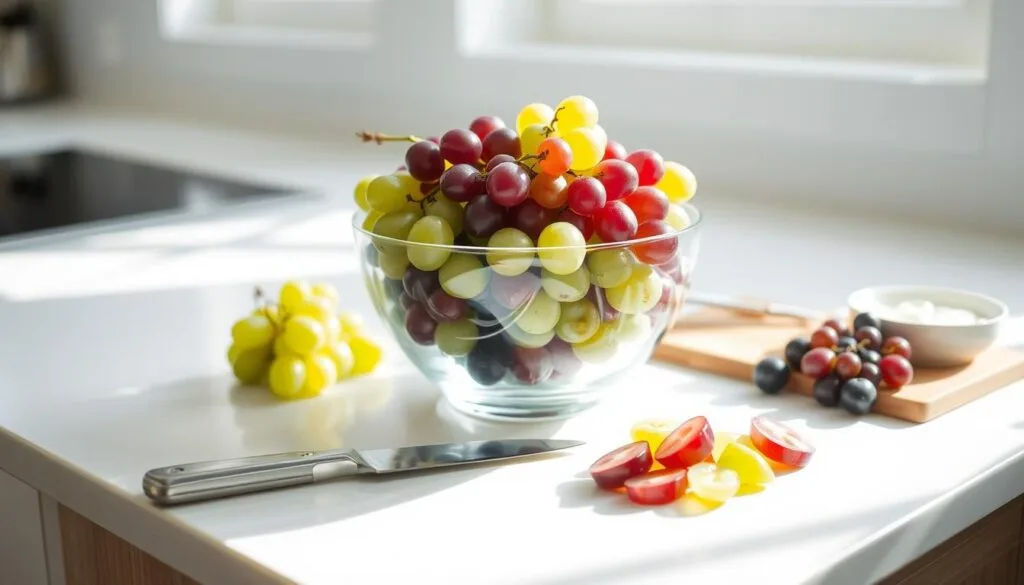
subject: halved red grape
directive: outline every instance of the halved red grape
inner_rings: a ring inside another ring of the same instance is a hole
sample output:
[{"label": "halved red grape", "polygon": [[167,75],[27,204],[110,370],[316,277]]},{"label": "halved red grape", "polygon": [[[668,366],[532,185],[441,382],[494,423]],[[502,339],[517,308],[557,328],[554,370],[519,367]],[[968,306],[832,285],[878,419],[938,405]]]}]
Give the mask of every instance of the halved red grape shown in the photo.
[{"label": "halved red grape", "polygon": [[406,151],[405,159],[409,174],[418,181],[425,182],[433,182],[438,180],[444,171],[444,161],[439,146],[429,141],[419,141],[412,144]]},{"label": "halved red grape", "polygon": [[624,146],[620,143],[614,140],[608,139],[606,146],[605,153],[602,160],[610,160],[615,159],[620,160],[624,160],[628,154]]},{"label": "halved red grape", "polygon": [[638,222],[632,210],[621,201],[611,201],[593,215],[596,232],[603,242],[622,242],[632,239],[635,235],[638,228]]},{"label": "halved red grape", "polygon": [[809,463],[815,451],[814,446],[796,432],[784,424],[767,418],[763,416],[756,416],[751,421],[750,436],[751,442],[760,453],[772,461],[793,467],[804,467]]},{"label": "halved red grape", "polygon": [[636,169],[626,161],[616,160],[607,160],[599,163],[594,167],[593,175],[605,188],[607,200],[612,201],[628,196],[636,190],[639,184],[639,179]]},{"label": "halved red grape", "polygon": [[801,360],[801,372],[806,375],[816,379],[822,378],[832,373],[835,365],[836,355],[831,349],[824,347],[815,347],[806,353]]},{"label": "halved red grape", "polygon": [[589,471],[596,484],[603,489],[614,489],[622,487],[629,478],[646,473],[653,464],[653,459],[648,441],[638,441],[618,448],[602,456],[590,466]]},{"label": "halved red grape", "polygon": [[672,235],[675,231],[666,221],[654,220],[641,224],[636,231],[635,239],[663,236],[659,239],[634,245],[631,249],[636,257],[642,262],[649,264],[660,264],[672,259],[678,247],[678,238]]},{"label": "halved red grape", "polygon": [[639,186],[650,186],[655,184],[661,179],[665,172],[664,161],[661,155],[655,151],[648,149],[640,149],[631,153],[626,157],[626,161],[630,163],[637,170]]},{"label": "halved red grape", "polygon": [[427,309],[422,303],[417,302],[408,308],[405,317],[405,328],[411,339],[419,345],[434,345],[434,336],[437,326],[437,322],[432,319]]},{"label": "halved red grape", "polygon": [[468,235],[478,238],[488,238],[498,230],[506,225],[508,213],[507,209],[497,204],[488,195],[481,195],[469,202],[464,211],[464,228]]},{"label": "halved red grape", "polygon": [[574,212],[570,209],[565,209],[558,217],[558,221],[562,221],[570,223],[576,227],[581,233],[586,242],[590,239],[594,231],[593,222],[591,218],[582,216]]},{"label": "halved red grape", "polygon": [[479,162],[482,154],[482,144],[480,138],[471,131],[464,129],[452,129],[442,135],[439,146],[442,157],[454,165],[461,164],[475,164]]},{"label": "halved red grape", "polygon": [[887,387],[894,390],[902,387],[910,383],[913,379],[914,371],[911,363],[907,358],[902,355],[896,354],[890,354],[883,357],[878,364],[882,379]]},{"label": "halved red grape", "polygon": [[663,505],[671,503],[684,495],[688,486],[687,471],[683,469],[663,469],[627,479],[624,483],[629,500],[640,505]]},{"label": "halved red grape", "polygon": [[486,178],[486,191],[491,200],[497,204],[506,207],[512,207],[526,200],[530,191],[530,177],[526,170],[514,162],[506,162],[498,165],[489,172]]},{"label": "halved red grape", "polygon": [[578,215],[589,216],[605,206],[607,198],[604,186],[601,182],[592,177],[580,177],[569,185],[567,191],[567,201],[570,209]]},{"label": "halved red grape", "polygon": [[511,210],[512,212],[511,225],[527,234],[536,242],[544,228],[554,221],[558,214],[557,210],[544,208],[532,199],[528,199]]},{"label": "halved red grape", "polygon": [[506,126],[503,120],[496,116],[486,115],[475,118],[469,125],[469,129],[482,141],[493,131]]},{"label": "halved red grape", "polygon": [[862,362],[856,353],[850,352],[843,352],[837,356],[835,364],[835,371],[838,376],[843,379],[850,379],[858,376],[862,367]]},{"label": "halved red grape", "polygon": [[883,356],[890,355],[899,355],[910,361],[912,353],[910,342],[903,337],[893,336],[885,339],[881,346],[881,353]]},{"label": "halved red grape", "polygon": [[516,347],[514,355],[514,362],[512,368],[512,372],[516,379],[527,384],[534,385],[542,383],[551,377],[554,370],[553,359],[544,347],[536,348]]},{"label": "halved red grape", "polygon": [[486,192],[486,181],[484,175],[471,165],[467,164],[457,164],[445,171],[441,176],[440,185],[441,194],[455,202],[468,202]]},{"label": "halved red grape", "polygon": [[481,147],[481,159],[489,161],[499,154],[509,155],[514,158],[521,156],[521,146],[519,138],[514,129],[508,128],[500,128],[493,131],[484,138]]},{"label": "halved red grape", "polygon": [[822,326],[813,332],[810,339],[810,348],[816,348],[820,347],[829,348],[837,346],[838,344],[839,337],[837,333],[832,327],[826,326]]},{"label": "halved red grape", "polygon": [[550,137],[543,140],[538,147],[537,154],[540,158],[537,167],[544,173],[549,175],[561,177],[562,174],[569,170],[573,159],[573,153],[567,142],[561,138],[555,137]]},{"label": "halved red grape", "polygon": [[467,312],[467,304],[465,300],[457,298],[447,294],[443,289],[439,288],[431,293],[426,302],[426,305],[432,317],[437,321],[455,321],[465,316]]},{"label": "halved red grape", "polygon": [[647,186],[637,188],[634,192],[626,197],[624,201],[634,213],[639,223],[655,220],[663,220],[667,217],[670,202],[665,193],[655,187]]},{"label": "halved red grape", "polygon": [[484,169],[487,173],[494,169],[498,165],[506,162],[510,162],[515,163],[516,159],[512,156],[507,154],[497,154],[489,159]]},{"label": "halved red grape", "polygon": [[696,416],[686,421],[667,435],[655,453],[655,459],[665,467],[675,469],[688,467],[705,460],[712,453],[714,442],[714,435],[711,425],[704,416]]}]

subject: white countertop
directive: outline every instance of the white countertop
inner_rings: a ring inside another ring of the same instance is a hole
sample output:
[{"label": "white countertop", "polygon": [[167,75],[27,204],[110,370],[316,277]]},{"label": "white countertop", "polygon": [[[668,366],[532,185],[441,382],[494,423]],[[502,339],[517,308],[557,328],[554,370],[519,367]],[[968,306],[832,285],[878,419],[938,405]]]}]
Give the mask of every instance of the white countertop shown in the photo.
[{"label": "white countertop", "polygon": [[[0,244],[0,467],[204,583],[330,583],[388,582],[549,584],[666,583],[702,577],[725,583],[864,583],[893,570],[1024,491],[1024,383],[1018,383],[929,423],[914,425],[878,416],[854,418],[797,396],[764,397],[751,385],[655,364],[639,368],[636,384],[612,393],[595,409],[568,421],[535,425],[496,425],[453,414],[395,348],[374,376],[339,385],[316,400],[277,404],[266,393],[234,390],[224,357],[231,322],[248,309],[253,284],[275,289],[288,278],[328,279],[343,289],[344,302],[363,313],[379,337],[384,335],[356,275],[349,228],[351,184],[362,174],[389,170],[402,152],[261,135],[150,118],[61,108],[0,115],[0,154],[68,142],[254,179],[306,186],[324,196],[247,208],[202,218],[167,218]],[[1004,299],[1016,315],[1024,311],[1024,241],[886,223],[884,210],[866,210],[865,217],[835,217],[729,201],[705,191],[695,201],[707,214],[694,286],[717,292],[744,293],[822,308],[840,306],[848,292],[865,285],[895,282],[964,286]],[[763,493],[734,500],[704,516],[684,517],[677,508],[639,509],[594,490],[584,471],[595,457],[628,440],[628,428],[639,417],[707,415],[717,430],[745,432],[752,416],[766,412],[808,434],[819,448],[811,467],[780,478]],[[301,449],[395,446],[438,441],[534,435],[586,440],[587,445],[561,457],[514,465],[463,469],[387,480],[351,480],[161,510],[143,497],[140,482],[146,469],[174,463]]]}]

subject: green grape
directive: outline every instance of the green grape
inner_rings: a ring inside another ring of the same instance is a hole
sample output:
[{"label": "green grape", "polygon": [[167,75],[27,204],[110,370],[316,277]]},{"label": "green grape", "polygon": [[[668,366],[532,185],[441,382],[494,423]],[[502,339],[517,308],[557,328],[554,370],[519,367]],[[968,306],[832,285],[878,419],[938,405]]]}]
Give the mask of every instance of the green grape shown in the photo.
[{"label": "green grape", "polygon": [[273,356],[275,357],[292,356],[297,357],[300,355],[290,348],[284,341],[284,336],[278,336],[273,343]]},{"label": "green grape", "polygon": [[542,291],[538,291],[515,319],[515,324],[525,332],[537,335],[544,334],[553,329],[558,322],[560,315],[560,304]]},{"label": "green grape", "polygon": [[664,164],[664,173],[661,179],[656,183],[656,187],[664,192],[671,202],[682,202],[691,199],[694,195],[697,189],[697,180],[693,172],[682,164],[667,160]]},{"label": "green grape", "polygon": [[437,193],[430,199],[426,201],[424,205],[425,211],[428,216],[435,216],[444,219],[451,229],[454,235],[460,234],[463,229],[463,224],[464,210],[460,204],[445,197],[441,194]]},{"label": "green grape", "polygon": [[525,155],[532,155],[536,153],[541,142],[548,137],[548,130],[544,124],[533,124],[523,129],[520,133],[520,138],[521,152]]},{"label": "green grape", "polygon": [[334,362],[329,355],[323,353],[319,353],[307,357],[305,360],[306,374],[303,386],[299,393],[299,397],[305,398],[317,396],[326,388],[333,385],[337,382],[337,371]]},{"label": "green grape", "polygon": [[233,343],[231,343],[227,351],[227,357],[229,365],[233,365],[237,358],[240,353],[245,350],[240,348]]},{"label": "green grape", "polygon": [[[553,274],[566,275],[576,271],[582,266],[586,256],[585,240],[578,228],[567,222],[555,222],[544,228],[538,239],[538,245],[541,249],[538,254],[542,266]],[[555,248],[551,250],[544,250],[544,248]]]},{"label": "green grape", "polygon": [[312,294],[313,296],[327,300],[332,310],[337,308],[339,301],[339,294],[336,288],[331,283],[318,283],[312,286]]},{"label": "green grape", "polygon": [[576,301],[583,298],[587,293],[591,284],[590,274],[586,268],[582,266],[574,272],[565,275],[555,274],[546,269],[541,271],[541,285],[544,291],[555,300],[564,303]]},{"label": "green grape", "polygon": [[635,259],[629,249],[617,248],[600,250],[592,252],[588,255],[586,262],[590,275],[591,281],[598,286],[605,288],[615,287],[627,281],[632,273]]},{"label": "green grape", "polygon": [[396,249],[390,248],[386,251],[381,251],[378,258],[378,262],[381,269],[387,278],[394,280],[401,280],[405,273],[409,265],[409,257],[405,250],[400,248]]},{"label": "green grape", "polygon": [[[434,271],[440,268],[450,256],[451,250],[440,246],[452,246],[454,239],[453,231],[442,218],[434,216],[426,216],[417,220],[413,225],[408,234],[408,241],[412,242],[407,249],[408,260],[417,268],[426,271]],[[417,246],[416,244],[430,244],[430,246]]]},{"label": "green grape", "polygon": [[465,356],[475,347],[479,333],[477,326],[466,318],[454,321],[443,321],[438,323],[435,333],[435,342],[438,348],[445,354],[456,357]]},{"label": "green grape", "polygon": [[661,279],[651,266],[644,264],[636,264],[628,280],[620,285],[606,289],[606,299],[611,306],[622,313],[629,314],[634,314],[647,312],[657,304],[661,297],[663,286]]},{"label": "green grape", "polygon": [[353,353],[349,344],[345,341],[340,341],[328,346],[324,351],[334,363],[337,377],[339,380],[351,376],[355,361]]},{"label": "green grape", "polygon": [[[404,209],[397,212],[385,214],[374,225],[373,233],[380,236],[403,242],[407,240],[410,231],[415,222],[423,216],[422,210],[417,207],[416,209]],[[404,251],[403,244],[382,241],[374,238],[374,244],[380,252],[391,251]]]},{"label": "green grape", "polygon": [[589,339],[597,333],[601,323],[601,317],[595,305],[589,300],[584,299],[573,302],[562,304],[560,317],[555,328],[555,334],[561,339],[569,343],[582,343]]},{"label": "green grape", "polygon": [[268,380],[271,391],[280,398],[293,398],[299,395],[305,383],[306,377],[306,365],[302,358],[288,356],[276,358],[271,365],[268,375]]},{"label": "green grape", "polygon": [[555,330],[549,330],[540,334],[527,333],[514,323],[503,330],[519,347],[530,348],[538,348],[546,346],[552,340],[555,335]]},{"label": "green grape", "polygon": [[616,321],[616,330],[617,340],[621,343],[626,344],[644,341],[650,338],[652,327],[650,317],[642,313],[635,314],[622,314]]},{"label": "green grape", "polygon": [[374,227],[379,219],[384,215],[380,212],[376,211],[369,211],[363,221],[361,225],[362,229],[367,232],[372,232]]},{"label": "green grape", "polygon": [[[505,276],[515,276],[521,274],[530,268],[533,262],[534,255],[533,251],[506,252],[490,251],[486,256],[488,263],[495,273]],[[515,228],[502,228],[495,232],[487,242],[487,248],[533,248],[533,240],[524,232]]]},{"label": "green grape", "polygon": [[286,311],[290,311],[295,307],[308,298],[312,296],[312,288],[307,282],[299,280],[293,280],[283,284],[279,294],[279,305]]},{"label": "green grape", "polygon": [[597,126],[599,115],[596,104],[589,98],[579,95],[566,98],[556,107],[556,115],[557,121],[554,126],[563,134],[576,128]]},{"label": "green grape", "polygon": [[673,229],[680,230],[684,229],[690,225],[691,221],[686,211],[681,206],[673,204],[670,204],[667,216],[666,216],[665,220]]},{"label": "green grape", "polygon": [[[550,123],[554,116],[554,110],[548,105],[541,103],[531,103],[523,108],[517,115],[516,124],[516,131],[521,136],[525,128],[534,125],[546,126]],[[527,150],[523,149],[524,154],[528,152]],[[529,151],[531,153],[536,151]]]},{"label": "green grape", "polygon": [[381,361],[383,357],[383,349],[374,340],[359,333],[350,335],[349,343],[355,362],[352,371],[352,375],[362,375],[370,373],[374,370]]},{"label": "green grape", "polygon": [[618,349],[618,343],[614,324],[606,322],[600,325],[596,334],[583,342],[572,345],[573,352],[583,362],[596,364],[607,363],[613,358]]},{"label": "green grape", "polygon": [[314,296],[310,296],[293,308],[290,312],[290,316],[308,316],[313,318],[323,325],[331,320],[335,320],[335,313],[329,301],[323,298]]},{"label": "green grape", "polygon": [[490,279],[490,269],[484,267],[480,260],[471,254],[455,253],[448,260],[439,270],[439,278],[441,286],[448,294],[461,299],[470,299],[479,295],[486,289]]},{"label": "green grape", "polygon": [[324,327],[320,322],[309,316],[302,315],[289,318],[285,325],[284,331],[282,335],[285,344],[292,350],[302,356],[308,356],[324,345],[326,341],[326,335]]},{"label": "green grape", "polygon": [[232,370],[234,375],[243,385],[255,385],[261,383],[269,368],[273,356],[269,345],[258,347],[240,351],[232,363]]},{"label": "green grape", "polygon": [[353,336],[359,334],[362,330],[364,325],[364,321],[361,314],[353,311],[344,311],[337,316],[342,329],[342,332],[349,336]]},{"label": "green grape", "polygon": [[260,315],[251,315],[236,322],[233,326],[231,332],[233,344],[242,350],[269,345],[273,340],[276,332],[273,324],[268,317]]},{"label": "green grape", "polygon": [[407,201],[406,196],[408,192],[405,182],[398,175],[383,175],[372,180],[367,187],[366,200],[371,209],[385,214],[397,212],[406,207]]},{"label": "green grape", "polygon": [[354,191],[354,199],[359,208],[364,211],[370,211],[371,207],[367,199],[368,187],[371,182],[379,176],[377,175],[371,175],[361,179],[356,185]]},{"label": "green grape", "polygon": [[416,201],[422,200],[426,195],[421,192],[420,187],[421,183],[411,176],[408,171],[397,171],[394,175],[398,177],[404,191],[404,194],[408,196],[406,199],[406,206],[410,203],[410,198]]},{"label": "green grape", "polygon": [[565,133],[561,136],[568,144],[573,154],[570,169],[578,171],[589,169],[597,165],[602,160],[607,143],[607,138],[600,126],[592,127],[579,127]]}]

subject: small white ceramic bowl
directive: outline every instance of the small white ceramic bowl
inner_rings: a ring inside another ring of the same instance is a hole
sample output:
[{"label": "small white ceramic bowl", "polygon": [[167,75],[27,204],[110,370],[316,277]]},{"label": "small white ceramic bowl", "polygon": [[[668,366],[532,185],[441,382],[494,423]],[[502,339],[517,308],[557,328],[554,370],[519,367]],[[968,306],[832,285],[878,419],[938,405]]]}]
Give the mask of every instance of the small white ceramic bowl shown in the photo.
[{"label": "small white ceramic bowl", "polygon": [[[918,367],[954,367],[970,363],[981,353],[993,345],[999,335],[1001,326],[1008,319],[1009,309],[1003,302],[988,296],[964,290],[930,286],[894,285],[865,288],[856,291],[847,298],[852,320],[857,313],[868,312],[881,319],[883,337],[902,336],[910,342],[912,350],[912,363]],[[969,314],[962,311],[973,313],[973,318],[968,319]]]}]

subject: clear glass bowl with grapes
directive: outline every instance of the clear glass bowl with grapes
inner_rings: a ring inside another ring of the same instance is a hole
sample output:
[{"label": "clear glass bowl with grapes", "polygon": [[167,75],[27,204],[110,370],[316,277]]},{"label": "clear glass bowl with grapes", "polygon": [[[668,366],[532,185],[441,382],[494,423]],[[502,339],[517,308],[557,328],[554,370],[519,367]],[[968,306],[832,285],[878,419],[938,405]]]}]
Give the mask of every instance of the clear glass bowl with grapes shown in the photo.
[{"label": "clear glass bowl with grapes", "polygon": [[453,129],[436,140],[364,134],[365,142],[409,141],[403,167],[391,174],[366,177],[356,186],[355,197],[361,211],[352,219],[362,275],[377,312],[409,359],[457,410],[476,416],[506,420],[532,420],[569,417],[596,405],[605,389],[628,382],[622,375],[646,361],[685,303],[698,252],[701,214],[691,202],[697,183],[689,169],[646,148],[628,153],[596,124],[596,105],[581,96],[572,96],[555,108],[531,103],[520,113],[514,130],[492,115],[475,119],[468,129]]}]

